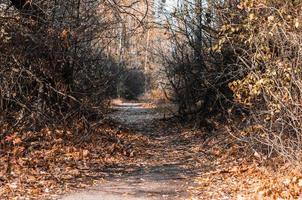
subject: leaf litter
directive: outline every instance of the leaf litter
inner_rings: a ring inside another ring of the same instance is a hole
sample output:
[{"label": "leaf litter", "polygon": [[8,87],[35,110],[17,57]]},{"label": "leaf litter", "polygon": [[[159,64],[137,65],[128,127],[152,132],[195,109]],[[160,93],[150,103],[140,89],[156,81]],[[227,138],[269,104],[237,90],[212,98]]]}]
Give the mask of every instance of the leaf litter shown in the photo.
[{"label": "leaf litter", "polygon": [[50,199],[55,198],[60,194],[79,188],[84,188],[98,183],[104,179],[107,175],[103,169],[108,165],[125,162],[131,160],[137,153],[135,143],[145,143],[144,136],[127,134],[127,130],[121,130],[113,123],[106,123],[101,125],[87,136],[74,134],[71,130],[65,130],[58,128],[54,130],[46,128],[38,132],[29,131],[24,133],[14,133],[7,137],[1,144],[8,148],[0,154],[0,195],[1,199],[41,199]]},{"label": "leaf litter", "polygon": [[[53,130],[46,128],[38,132],[13,133],[0,143],[8,148],[1,152],[0,161],[0,199],[55,199],[61,194],[77,190],[81,188],[88,188],[96,184],[100,184],[108,175],[105,169],[111,165],[121,166],[122,171],[117,173],[131,173],[138,166],[148,170],[155,166],[181,166],[182,171],[177,171],[177,177],[182,179],[187,183],[186,190],[189,195],[185,199],[300,199],[302,192],[302,172],[294,166],[287,164],[279,157],[264,159],[261,154],[252,150],[246,143],[240,142],[230,135],[221,127],[216,134],[209,135],[203,130],[192,129],[192,126],[181,124],[177,121],[173,121],[156,119],[153,124],[155,131],[152,135],[144,135],[123,127],[115,122],[105,122],[88,135],[78,135],[69,130],[58,129]],[[163,169],[161,173],[171,173]]]}]

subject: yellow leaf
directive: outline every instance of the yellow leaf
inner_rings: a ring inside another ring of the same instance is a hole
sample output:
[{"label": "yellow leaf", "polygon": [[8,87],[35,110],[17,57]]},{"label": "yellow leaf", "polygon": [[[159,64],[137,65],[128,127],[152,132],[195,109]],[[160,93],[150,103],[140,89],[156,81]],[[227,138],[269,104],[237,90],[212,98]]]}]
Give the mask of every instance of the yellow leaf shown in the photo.
[{"label": "yellow leaf", "polygon": [[89,155],[89,151],[87,150],[83,150],[83,157],[87,157]]},{"label": "yellow leaf", "polygon": [[270,22],[274,20],[274,16],[269,16],[268,18],[268,22],[269,20]]},{"label": "yellow leaf", "polygon": [[302,179],[299,179],[298,182],[298,186],[301,187],[302,187]]},{"label": "yellow leaf", "polygon": [[281,182],[285,185],[288,186],[291,182],[290,178],[286,177],[288,178],[286,178]]},{"label": "yellow leaf", "polygon": [[249,16],[249,19],[252,20],[256,17],[255,16],[252,12]]},{"label": "yellow leaf", "polygon": [[66,39],[68,35],[68,31],[64,29],[61,34],[61,37],[64,39]]},{"label": "yellow leaf", "polygon": [[22,142],[21,138],[15,138],[13,141],[13,143],[14,145],[19,144]]},{"label": "yellow leaf", "polygon": [[295,23],[295,28],[298,28],[299,26],[299,22],[297,20]]}]

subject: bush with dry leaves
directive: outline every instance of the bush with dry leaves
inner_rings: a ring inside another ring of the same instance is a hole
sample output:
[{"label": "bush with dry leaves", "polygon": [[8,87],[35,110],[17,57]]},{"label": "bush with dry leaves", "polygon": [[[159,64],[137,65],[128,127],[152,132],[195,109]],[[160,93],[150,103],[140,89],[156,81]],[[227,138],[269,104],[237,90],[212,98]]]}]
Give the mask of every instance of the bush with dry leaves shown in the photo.
[{"label": "bush with dry leaves", "polygon": [[241,70],[237,79],[228,84],[234,93],[235,101],[249,109],[250,113],[247,120],[248,127],[244,134],[254,139],[255,144],[261,143],[268,147],[267,152],[270,156],[274,151],[293,161],[300,157],[301,151],[301,88],[301,25],[301,1],[268,1],[258,0],[256,1],[243,1],[233,6],[231,12],[227,11],[221,11],[223,17],[226,22],[221,28],[221,37],[216,46],[216,50],[222,52],[227,49],[231,49],[237,58],[236,67]]}]

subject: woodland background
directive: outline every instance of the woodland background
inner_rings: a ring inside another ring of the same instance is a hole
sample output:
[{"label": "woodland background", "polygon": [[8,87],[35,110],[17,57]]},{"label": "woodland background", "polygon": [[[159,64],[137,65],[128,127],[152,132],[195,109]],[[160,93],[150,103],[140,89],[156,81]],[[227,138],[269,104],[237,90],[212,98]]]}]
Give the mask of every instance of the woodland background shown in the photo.
[{"label": "woodland background", "polygon": [[[94,160],[86,156],[93,145],[104,152],[112,150],[110,146],[116,142],[116,137],[112,132],[114,125],[105,117],[109,110],[109,100],[114,98],[137,99],[142,96],[156,102],[171,102],[177,106],[176,116],[183,124],[193,124],[195,128],[204,129],[209,137],[222,126],[239,142],[243,143],[264,160],[278,156],[286,163],[290,163],[295,167],[300,167],[302,140],[302,100],[302,67],[301,63],[302,45],[302,2],[298,0],[287,1],[273,0],[186,0],[174,2],[175,8],[167,7],[166,1],[154,2],[150,1],[72,0],[35,1],[19,0],[5,0],[0,3],[0,173],[0,196],[9,197],[18,186],[10,185],[16,176],[24,174],[24,179],[35,181],[41,170],[56,184],[61,184],[60,178],[53,178],[55,173],[64,175],[65,172],[57,172],[52,168],[53,164],[62,162],[67,175],[76,176],[77,172],[69,162],[53,159],[54,155],[65,155],[66,152],[79,154],[77,159],[91,160],[90,167],[96,162],[103,163],[104,159]],[[22,194],[34,195],[44,192],[30,189],[23,188]],[[129,153],[124,144],[115,149],[123,155]],[[102,137],[96,140],[94,134],[103,132]],[[43,164],[42,157],[47,159],[48,165]],[[124,140],[132,141],[128,136],[123,136]],[[114,159],[115,155],[110,154],[108,158]]]}]

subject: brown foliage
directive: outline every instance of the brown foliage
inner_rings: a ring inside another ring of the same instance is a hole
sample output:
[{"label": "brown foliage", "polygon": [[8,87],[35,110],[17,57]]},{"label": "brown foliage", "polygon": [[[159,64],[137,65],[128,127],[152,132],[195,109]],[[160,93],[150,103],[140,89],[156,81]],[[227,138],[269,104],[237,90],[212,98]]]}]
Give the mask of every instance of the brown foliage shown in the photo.
[{"label": "brown foliage", "polygon": [[230,88],[234,91],[236,100],[239,103],[249,107],[251,113],[251,117],[248,121],[252,127],[249,127],[250,136],[269,146],[269,153],[275,151],[284,156],[292,159],[300,155],[301,143],[301,104],[301,39],[301,3],[275,1],[273,2],[255,1],[252,3],[244,2],[238,5],[234,10],[233,17],[228,17],[233,23],[229,24],[225,24],[222,28],[223,37],[222,48],[233,48],[235,54],[238,58],[237,66],[242,72],[244,76],[229,84]]},{"label": "brown foliage", "polygon": [[[267,147],[267,152],[270,156],[274,151],[293,160],[300,156],[301,144],[301,60],[301,1],[267,1],[263,0],[253,1],[230,1],[218,2],[212,1],[202,8],[204,12],[198,12],[201,6],[197,3],[186,2],[185,7],[174,12],[170,16],[173,20],[167,20],[165,27],[168,33],[170,49],[165,47],[158,54],[162,55],[163,71],[166,77],[162,84],[173,101],[179,105],[179,113],[183,116],[188,116],[192,119],[200,121],[206,126],[211,126],[205,119],[210,118],[218,114],[224,116],[235,114],[236,121],[240,121],[247,128],[242,136],[243,140],[248,140],[256,149],[259,141]],[[227,117],[224,117],[224,122],[228,121],[236,127],[243,128]],[[246,139],[247,136],[254,140]]]},{"label": "brown foliage", "polygon": [[[37,196],[44,192],[44,187],[55,188],[63,184],[61,175],[66,176],[68,180],[76,178],[83,174],[84,169],[78,169],[77,161],[85,168],[85,163],[89,165],[101,165],[117,151],[127,156],[131,153],[124,149],[116,135],[104,126],[100,127],[108,106],[107,100],[116,94],[116,83],[123,64],[117,62],[112,51],[116,45],[115,41],[119,33],[117,25],[120,19],[119,4],[115,6],[98,1],[71,1],[8,1],[1,3],[0,12],[0,133],[0,159],[1,173],[0,184],[1,188],[0,193],[1,198],[9,198],[22,194],[26,196]],[[111,49],[107,51],[108,45],[112,43]],[[31,189],[26,189],[28,183]],[[67,172],[61,173],[60,169]]]}]

